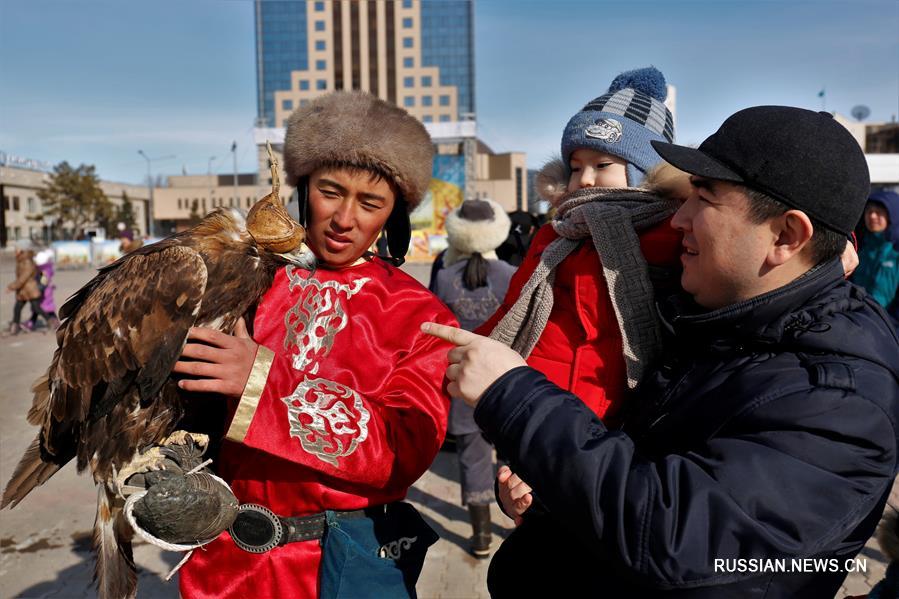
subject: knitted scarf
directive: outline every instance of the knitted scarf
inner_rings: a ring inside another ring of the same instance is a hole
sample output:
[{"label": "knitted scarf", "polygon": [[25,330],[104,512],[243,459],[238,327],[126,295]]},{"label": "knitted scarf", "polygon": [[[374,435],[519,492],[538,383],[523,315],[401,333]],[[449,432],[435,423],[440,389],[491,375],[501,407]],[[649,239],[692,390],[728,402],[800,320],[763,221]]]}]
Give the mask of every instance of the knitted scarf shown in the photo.
[{"label": "knitted scarf", "polygon": [[589,188],[572,192],[563,199],[552,222],[554,229],[560,236],[546,247],[540,258],[540,262],[515,303],[489,336],[511,347],[527,359],[540,337],[552,312],[554,279],[557,266],[586,239],[591,239],[598,253],[621,334],[629,389],[635,388],[660,349],[661,339],[652,286],[648,273],[648,267],[640,249],[637,233],[661,222],[676,211],[678,202],[661,198],[648,190],[635,188]]}]

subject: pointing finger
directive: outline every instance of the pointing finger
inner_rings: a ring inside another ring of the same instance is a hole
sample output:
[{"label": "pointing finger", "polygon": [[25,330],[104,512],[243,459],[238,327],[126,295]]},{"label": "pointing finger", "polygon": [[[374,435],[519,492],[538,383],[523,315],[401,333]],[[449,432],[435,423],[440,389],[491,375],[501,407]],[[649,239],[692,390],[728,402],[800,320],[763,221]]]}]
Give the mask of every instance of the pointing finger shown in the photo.
[{"label": "pointing finger", "polygon": [[431,322],[426,322],[421,325],[422,332],[444,340],[454,344],[458,346],[468,344],[481,337],[468,331],[456,327],[452,327]]}]

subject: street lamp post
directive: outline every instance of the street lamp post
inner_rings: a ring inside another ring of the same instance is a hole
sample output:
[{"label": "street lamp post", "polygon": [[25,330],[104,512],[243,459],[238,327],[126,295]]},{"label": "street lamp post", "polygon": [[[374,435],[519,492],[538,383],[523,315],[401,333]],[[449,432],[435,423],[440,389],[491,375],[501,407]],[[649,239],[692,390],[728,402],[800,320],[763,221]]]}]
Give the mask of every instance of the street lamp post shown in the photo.
[{"label": "street lamp post", "polygon": [[214,162],[217,159],[215,155],[208,158],[207,175],[209,181],[210,189],[209,194],[211,203],[215,192],[215,183],[212,179],[211,169]]},{"label": "street lamp post", "polygon": [[147,226],[148,234],[151,238],[155,236],[154,216],[153,191],[153,186],[151,164],[153,161],[157,161],[171,159],[175,157],[174,155],[156,158],[149,158],[142,149],[137,151],[147,162],[147,180],[149,197],[148,198],[148,221]]}]

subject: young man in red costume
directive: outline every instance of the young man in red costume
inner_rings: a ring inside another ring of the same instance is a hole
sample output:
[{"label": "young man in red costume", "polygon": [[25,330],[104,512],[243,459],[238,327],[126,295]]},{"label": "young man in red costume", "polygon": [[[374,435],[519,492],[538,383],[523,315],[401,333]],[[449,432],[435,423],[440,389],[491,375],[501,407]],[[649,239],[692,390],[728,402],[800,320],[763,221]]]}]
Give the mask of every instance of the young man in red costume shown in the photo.
[{"label": "young man in red costume", "polygon": [[179,572],[183,597],[283,597],[306,598],[333,596],[345,591],[382,596],[411,595],[427,548],[437,538],[409,504],[398,503],[433,461],[445,436],[448,401],[441,388],[448,344],[419,333],[419,324],[431,320],[454,324],[453,315],[423,287],[388,261],[367,253],[384,228],[394,258],[404,256],[410,237],[409,212],[421,202],[431,178],[432,144],[424,127],[406,112],[367,94],[352,92],[327,95],[294,112],[288,123],[283,156],[289,183],[298,187],[307,243],[319,259],[315,274],[288,267],[280,271],[256,311],[252,340],[242,329],[233,337],[205,329],[194,330],[182,356],[198,361],[179,361],[177,370],[202,378],[182,381],[185,390],[219,392],[231,398],[232,416],[218,460],[218,469],[243,506],[232,530],[194,554]]}]

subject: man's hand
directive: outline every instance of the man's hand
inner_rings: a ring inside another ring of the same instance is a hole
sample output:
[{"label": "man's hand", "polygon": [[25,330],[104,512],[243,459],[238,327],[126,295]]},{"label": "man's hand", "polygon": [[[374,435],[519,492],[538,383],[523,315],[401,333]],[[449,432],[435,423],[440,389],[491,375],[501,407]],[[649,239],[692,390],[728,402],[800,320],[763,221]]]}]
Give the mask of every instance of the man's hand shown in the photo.
[{"label": "man's hand", "polygon": [[505,513],[512,517],[516,526],[521,524],[523,514],[533,503],[532,488],[523,481],[506,466],[501,466],[497,475],[499,498]]},{"label": "man's hand", "polygon": [[179,361],[175,363],[174,372],[200,378],[180,380],[179,387],[187,391],[219,393],[230,398],[241,398],[255,360],[258,346],[249,336],[244,319],[240,318],[235,326],[234,335],[228,335],[214,329],[197,327],[191,328],[181,357],[197,361]]},{"label": "man's hand", "polygon": [[523,358],[515,351],[499,342],[462,329],[428,322],[421,325],[421,329],[424,333],[437,337],[457,346],[448,352],[449,365],[446,371],[446,377],[449,382],[447,390],[450,395],[461,398],[469,405],[474,407],[486,389],[501,376],[513,368],[527,365]]},{"label": "man's hand", "polygon": [[859,257],[852,242],[847,240],[847,244],[841,256],[841,260],[844,271],[844,278],[849,278],[853,273],[859,264]]}]

